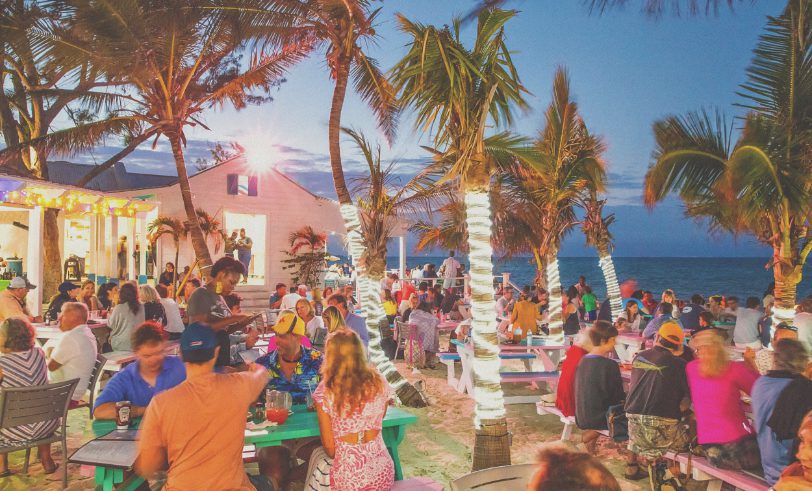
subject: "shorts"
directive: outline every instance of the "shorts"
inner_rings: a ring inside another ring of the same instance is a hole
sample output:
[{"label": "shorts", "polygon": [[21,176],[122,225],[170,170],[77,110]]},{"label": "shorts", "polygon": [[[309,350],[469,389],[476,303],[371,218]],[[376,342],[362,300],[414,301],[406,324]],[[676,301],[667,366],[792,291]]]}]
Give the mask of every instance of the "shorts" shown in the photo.
[{"label": "shorts", "polygon": [[596,310],[592,310],[594,311],[586,311],[584,320],[588,322],[593,322],[597,319],[597,315],[598,311]]},{"label": "shorts", "polygon": [[723,444],[702,444],[701,446],[708,461],[714,466],[723,469],[739,471],[742,470],[757,470],[761,469],[760,453],[756,438],[755,436],[747,436],[735,442]]},{"label": "shorts", "polygon": [[691,440],[688,424],[675,419],[647,415],[627,414],[629,439],[628,449],[638,455],[655,460],[660,458],[670,450],[677,453],[686,451]]}]

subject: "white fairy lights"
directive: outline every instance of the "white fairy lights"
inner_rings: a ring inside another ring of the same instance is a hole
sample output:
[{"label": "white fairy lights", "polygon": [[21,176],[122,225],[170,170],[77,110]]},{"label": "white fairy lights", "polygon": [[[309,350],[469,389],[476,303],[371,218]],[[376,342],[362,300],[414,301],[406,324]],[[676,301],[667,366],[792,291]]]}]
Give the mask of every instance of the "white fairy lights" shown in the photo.
[{"label": "white fairy lights", "polygon": [[546,269],[547,282],[549,294],[549,329],[551,330],[563,328],[562,311],[562,294],[560,281],[559,264],[557,258],[548,262]]},{"label": "white fairy lights", "polygon": [[490,202],[487,192],[477,191],[467,191],[464,196],[469,248],[472,325],[471,329],[475,352],[473,363],[475,390],[474,396],[476,404],[475,413],[475,425],[480,428],[482,419],[500,419],[505,417],[504,399],[501,387],[499,350],[496,332],[495,306],[492,287],[492,260]]},{"label": "white fairy lights", "polygon": [[[390,382],[390,374],[397,371],[394,365],[385,355],[382,349],[379,327],[382,320],[386,317],[382,306],[379,292],[380,282],[373,279],[368,276],[364,267],[356,263],[356,280],[358,292],[358,296],[361,300],[361,306],[366,318],[366,324],[369,336],[368,348],[370,361],[375,365],[386,379]],[[347,230],[347,247],[353,258],[360,259],[366,250],[362,239],[360,217],[357,207],[351,204],[341,204],[340,211]],[[396,377],[396,384],[390,384],[396,391],[407,381],[402,377]]]},{"label": "white fairy lights", "polygon": [[599,263],[602,270],[607,290],[607,294],[610,304],[611,310],[612,322],[616,321],[622,310],[622,298],[613,262],[611,255],[607,255],[599,258]]}]

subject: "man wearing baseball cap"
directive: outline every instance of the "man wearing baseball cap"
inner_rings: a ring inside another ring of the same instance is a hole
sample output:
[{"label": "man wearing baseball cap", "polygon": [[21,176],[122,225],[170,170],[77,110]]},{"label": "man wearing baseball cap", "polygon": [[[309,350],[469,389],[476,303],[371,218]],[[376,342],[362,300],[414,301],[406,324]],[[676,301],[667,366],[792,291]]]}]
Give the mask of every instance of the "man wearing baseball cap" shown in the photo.
[{"label": "man wearing baseball cap", "polygon": [[26,305],[26,296],[29,291],[37,287],[32,284],[24,277],[17,276],[11,280],[6,290],[0,292],[0,323],[7,318],[17,316],[24,317],[33,322],[39,320],[31,315]]},{"label": "man wearing baseball cap", "polygon": [[67,302],[75,302],[81,290],[80,286],[69,281],[65,281],[59,285],[58,289],[59,293],[50,300],[49,306],[46,312],[46,319],[53,321],[58,319],[63,304]]},{"label": "man wearing baseball cap", "polygon": [[[302,345],[302,341],[306,333],[305,322],[291,311],[283,311],[279,316],[274,328],[277,349],[257,359],[256,363],[265,367],[269,376],[268,388],[290,393],[294,404],[304,404],[308,395],[315,391],[320,381],[320,373],[323,357],[320,352]],[[319,438],[301,438],[293,440],[286,440],[281,446],[261,448],[257,455],[261,472],[276,482],[285,482],[290,475],[302,477],[312,452],[319,446]],[[292,470],[295,461],[292,456],[305,462]]]},{"label": "man wearing baseball cap", "polygon": [[625,406],[628,419],[629,447],[631,451],[648,459],[660,459],[668,450],[678,452],[684,449],[690,441],[687,425],[682,422],[683,414],[690,405],[690,394],[685,370],[687,362],[681,356],[684,350],[685,335],[677,321],[670,320],[663,323],[658,331],[654,347],[637,353],[632,364],[631,381]]},{"label": "man wearing baseball cap", "polygon": [[135,465],[136,473],[148,479],[161,469],[167,469],[166,489],[228,489],[272,491],[273,487],[268,479],[262,476],[250,476],[245,473],[242,461],[246,415],[251,405],[256,401],[266,384],[268,377],[262,366],[251,364],[246,372],[220,374],[213,372],[219,348],[216,332],[208,324],[195,322],[185,329],[180,340],[182,358],[186,367],[187,381],[154,397],[147,409],[140,428],[139,453]]}]

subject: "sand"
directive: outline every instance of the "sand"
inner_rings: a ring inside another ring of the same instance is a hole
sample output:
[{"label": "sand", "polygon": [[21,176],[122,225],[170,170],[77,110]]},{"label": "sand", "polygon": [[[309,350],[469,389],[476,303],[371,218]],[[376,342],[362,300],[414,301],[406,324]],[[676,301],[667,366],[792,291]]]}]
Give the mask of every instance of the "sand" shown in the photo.
[{"label": "sand", "polygon": [[[471,472],[471,457],[474,438],[473,425],[474,402],[466,395],[459,394],[446,383],[446,367],[440,363],[435,370],[425,370],[415,375],[399,361],[397,367],[411,381],[424,380],[431,406],[421,409],[403,408],[419,417],[418,422],[408,427],[406,437],[399,450],[405,477],[428,476],[448,487],[449,481]],[[560,436],[562,425],[556,416],[538,415],[534,404],[507,405],[508,424],[513,436],[511,450],[512,464],[533,462],[540,446],[548,442],[557,442]],[[10,457],[10,467],[18,473],[14,476],[0,480],[0,490],[61,490],[61,469],[55,474],[44,477],[42,467],[38,462],[30,467],[29,476],[22,475],[21,470],[24,452],[15,452]],[[648,490],[647,481],[628,482],[621,479],[624,464],[617,445],[604,441],[598,448],[599,459],[619,478],[623,491]],[[92,438],[86,410],[71,411],[69,418],[68,443],[70,454],[82,444]],[[69,490],[93,489],[93,476],[81,476],[79,465],[69,465]],[[508,395],[521,395],[542,392],[530,390],[528,386],[508,388]],[[54,460],[60,462],[62,452],[59,445],[53,445]],[[706,484],[692,482],[688,487],[692,490],[705,490]],[[291,486],[291,489],[302,489],[300,484]],[[516,371],[522,367],[517,361]],[[32,461],[36,454],[33,450]]]}]

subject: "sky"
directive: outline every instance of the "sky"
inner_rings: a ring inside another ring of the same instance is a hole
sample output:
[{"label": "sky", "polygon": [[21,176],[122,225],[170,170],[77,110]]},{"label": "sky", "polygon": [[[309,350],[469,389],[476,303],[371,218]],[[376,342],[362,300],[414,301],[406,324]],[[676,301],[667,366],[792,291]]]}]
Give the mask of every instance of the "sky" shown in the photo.
[{"label": "sky", "polygon": [[[651,123],[670,114],[683,114],[691,110],[720,108],[732,116],[742,113],[734,104],[740,100],[735,92],[745,80],[745,70],[768,15],[779,15],[784,1],[743,2],[732,12],[722,8],[718,16],[647,18],[637,10],[643,0],[631,0],[626,8],[601,15],[590,14],[579,0],[514,0],[509,6],[521,12],[506,25],[507,41],[522,81],[529,92],[530,111],[519,115],[513,131],[533,137],[542,125],[543,113],[550,100],[553,75],[557,66],[567,67],[571,81],[571,91],[591,132],[605,138],[609,182],[607,211],[617,215],[613,231],[616,256],[767,256],[769,252],[749,237],[710,236],[704,225],[683,217],[681,204],[672,198],[650,211],[642,205],[642,182],[654,144]],[[237,111],[227,109],[206,114],[209,131],[197,127],[188,133],[187,162],[206,156],[213,142],[238,141],[249,149],[248,157],[259,166],[275,166],[317,194],[334,197],[329,165],[327,129],[332,86],[321,52],[292,69],[270,103]],[[453,16],[467,13],[474,4],[473,0],[387,0],[378,18],[379,41],[366,49],[387,70],[406,52],[408,38],[398,30],[396,13],[426,24],[447,24]],[[429,158],[419,146],[431,144],[431,134],[413,130],[409,113],[401,119],[397,139],[390,148],[376,128],[372,113],[356,95],[348,93],[341,123],[363,131],[369,139],[381,141],[385,161],[394,160],[404,179],[420,170]],[[174,165],[166,140],[153,149],[147,144],[123,160],[131,172],[174,174]],[[564,242],[562,256],[592,256],[577,228]],[[360,175],[365,167],[349,141],[342,142],[345,169],[350,177]],[[100,161],[117,151],[113,141],[89,154],[72,159],[85,162]],[[473,40],[474,23],[465,28],[465,40]]]}]

